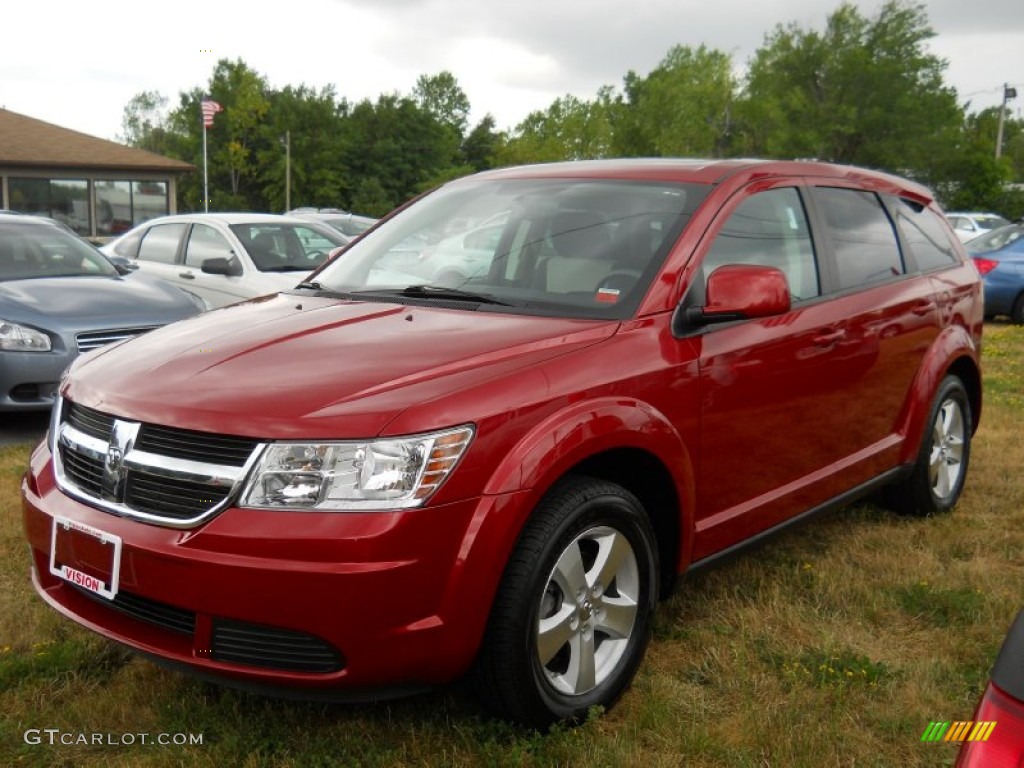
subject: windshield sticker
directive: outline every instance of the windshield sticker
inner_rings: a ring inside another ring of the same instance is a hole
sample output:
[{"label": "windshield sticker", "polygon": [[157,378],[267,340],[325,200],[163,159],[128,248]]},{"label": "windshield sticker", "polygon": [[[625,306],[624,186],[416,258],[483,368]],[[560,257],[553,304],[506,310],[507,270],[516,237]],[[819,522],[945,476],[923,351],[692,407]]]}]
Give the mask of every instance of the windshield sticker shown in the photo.
[{"label": "windshield sticker", "polygon": [[620,290],[608,288],[601,288],[597,290],[596,301],[603,303],[617,303],[620,295]]}]

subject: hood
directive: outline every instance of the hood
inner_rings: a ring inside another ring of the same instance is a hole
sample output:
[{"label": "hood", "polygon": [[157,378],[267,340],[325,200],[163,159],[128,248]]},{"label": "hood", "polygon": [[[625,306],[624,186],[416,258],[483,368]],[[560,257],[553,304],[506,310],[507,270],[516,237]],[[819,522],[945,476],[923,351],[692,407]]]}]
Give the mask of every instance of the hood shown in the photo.
[{"label": "hood", "polygon": [[185,293],[171,284],[142,275],[134,274],[126,277],[86,276],[39,278],[0,282],[0,318],[47,328],[57,326],[78,328],[111,328],[148,325],[160,325],[197,314],[201,309]]},{"label": "hood", "polygon": [[[132,419],[220,433],[280,439],[312,437],[367,437],[379,434],[404,409],[458,392],[614,335],[616,322],[527,316],[352,301],[281,294],[223,308],[106,349],[78,361],[63,394],[84,405]],[[475,418],[469,405],[465,421]]]}]

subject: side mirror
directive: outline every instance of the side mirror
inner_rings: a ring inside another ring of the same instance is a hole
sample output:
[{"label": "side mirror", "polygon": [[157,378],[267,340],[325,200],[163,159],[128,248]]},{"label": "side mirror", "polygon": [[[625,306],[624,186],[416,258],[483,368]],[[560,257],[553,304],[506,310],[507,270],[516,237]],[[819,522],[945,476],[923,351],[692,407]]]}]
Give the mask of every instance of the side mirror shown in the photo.
[{"label": "side mirror", "polygon": [[707,280],[705,305],[701,307],[692,307],[687,310],[687,318],[692,324],[703,325],[711,323],[776,316],[789,311],[791,307],[791,296],[786,277],[782,271],[774,267],[754,265],[724,265],[714,270]]},{"label": "side mirror", "polygon": [[206,259],[202,262],[201,269],[202,273],[229,276],[240,276],[242,272],[241,266],[236,259],[232,259],[220,257]]},{"label": "side mirror", "polygon": [[108,256],[107,258],[121,276],[127,275],[139,269],[138,264],[133,262],[122,256],[113,255],[115,256]]}]

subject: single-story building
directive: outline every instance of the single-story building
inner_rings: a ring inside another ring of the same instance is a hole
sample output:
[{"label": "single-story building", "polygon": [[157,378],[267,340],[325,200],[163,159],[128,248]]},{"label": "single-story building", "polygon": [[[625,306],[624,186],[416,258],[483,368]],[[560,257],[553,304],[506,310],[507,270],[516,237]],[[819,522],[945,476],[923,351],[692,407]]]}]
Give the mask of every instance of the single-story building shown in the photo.
[{"label": "single-story building", "polygon": [[153,217],[176,213],[176,182],[179,175],[195,170],[191,164],[88,135],[0,108],[0,208],[53,217],[85,237],[111,237]]}]

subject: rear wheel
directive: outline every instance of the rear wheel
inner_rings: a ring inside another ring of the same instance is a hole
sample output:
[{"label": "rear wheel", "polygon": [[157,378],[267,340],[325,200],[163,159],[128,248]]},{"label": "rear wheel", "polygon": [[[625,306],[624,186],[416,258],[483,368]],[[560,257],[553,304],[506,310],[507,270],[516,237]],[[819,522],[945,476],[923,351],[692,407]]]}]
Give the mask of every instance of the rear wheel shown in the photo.
[{"label": "rear wheel", "polygon": [[969,462],[972,427],[972,416],[968,396],[961,380],[954,376],[946,376],[938,389],[930,414],[928,425],[917,460],[909,476],[891,490],[889,501],[896,510],[905,514],[926,515],[947,511],[955,505],[963,488]]},{"label": "rear wheel", "polygon": [[1016,298],[1016,299],[1011,310],[1010,317],[1013,323],[1018,324],[1024,324],[1024,292]]},{"label": "rear wheel", "polygon": [[543,500],[525,528],[507,567],[494,604],[477,667],[477,680],[483,701],[501,715],[538,728],[559,720],[580,721],[592,706],[611,707],[631,682],[647,647],[656,602],[658,569],[654,534],[640,502],[620,485],[578,476],[559,483]]}]

